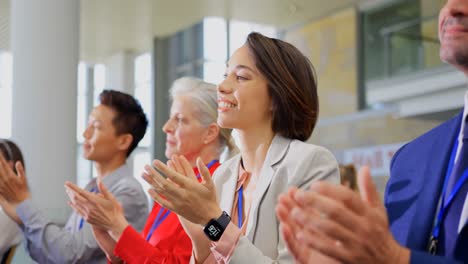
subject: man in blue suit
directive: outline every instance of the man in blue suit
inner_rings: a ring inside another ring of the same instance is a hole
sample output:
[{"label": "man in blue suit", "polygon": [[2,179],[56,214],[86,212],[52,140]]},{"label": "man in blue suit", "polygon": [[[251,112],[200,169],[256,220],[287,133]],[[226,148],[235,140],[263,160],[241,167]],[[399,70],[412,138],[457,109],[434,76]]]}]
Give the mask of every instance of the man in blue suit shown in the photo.
[{"label": "man in blue suit", "polygon": [[[277,214],[283,226],[282,232],[289,249],[299,263],[434,263],[468,263],[468,114],[468,91],[465,97],[465,110],[453,118],[402,147],[395,155],[391,167],[391,175],[385,194],[385,208],[380,200],[367,168],[361,169],[359,177],[360,196],[342,186],[335,186],[325,183],[317,183],[311,186],[311,191],[305,192],[293,189],[281,197],[277,209]],[[442,60],[454,66],[468,76],[468,0],[447,0],[439,15],[440,56]]]}]

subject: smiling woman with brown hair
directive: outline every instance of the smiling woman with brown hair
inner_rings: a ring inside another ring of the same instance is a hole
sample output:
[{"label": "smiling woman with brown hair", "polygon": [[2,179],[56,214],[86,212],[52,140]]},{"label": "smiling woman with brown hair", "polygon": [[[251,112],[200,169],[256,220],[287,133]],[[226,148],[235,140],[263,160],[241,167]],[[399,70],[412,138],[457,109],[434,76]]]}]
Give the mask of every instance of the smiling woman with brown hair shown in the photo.
[{"label": "smiling woman with brown hair", "polygon": [[275,214],[275,208],[279,195],[292,186],[303,189],[308,187],[312,182],[322,180],[339,183],[338,165],[332,154],[324,148],[303,142],[312,135],[318,116],[318,100],[315,76],[309,61],[299,50],[290,44],[280,40],[266,37],[257,33],[251,33],[248,37],[246,43],[234,53],[228,62],[224,81],[218,85],[218,123],[221,127],[234,129],[239,133],[240,153],[220,166],[211,179],[203,160],[199,159],[197,165],[204,180],[200,185],[190,170],[190,163],[183,157],[174,157],[171,161],[173,166],[167,166],[158,160],[153,163],[156,168],[166,175],[167,179],[148,165],[144,178],[153,185],[150,193],[154,200],[178,214],[193,243],[194,252],[193,260],[199,263],[293,263],[294,260],[284,245]]}]

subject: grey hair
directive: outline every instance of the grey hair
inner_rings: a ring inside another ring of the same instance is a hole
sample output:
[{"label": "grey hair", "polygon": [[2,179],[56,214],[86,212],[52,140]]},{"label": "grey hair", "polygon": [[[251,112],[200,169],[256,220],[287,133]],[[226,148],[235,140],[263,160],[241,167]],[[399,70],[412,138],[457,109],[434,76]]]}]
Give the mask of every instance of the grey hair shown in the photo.
[{"label": "grey hair", "polygon": [[[170,96],[172,101],[178,96],[188,96],[194,101],[196,109],[196,113],[195,115],[203,126],[208,126],[213,123],[217,123],[218,112],[217,111],[218,104],[217,103],[217,92],[216,85],[202,81],[204,80],[193,77],[183,77],[174,81],[174,82],[170,90]],[[238,153],[238,149],[231,134],[233,129],[220,128],[219,141],[220,144],[219,155],[227,148],[229,158]]]}]

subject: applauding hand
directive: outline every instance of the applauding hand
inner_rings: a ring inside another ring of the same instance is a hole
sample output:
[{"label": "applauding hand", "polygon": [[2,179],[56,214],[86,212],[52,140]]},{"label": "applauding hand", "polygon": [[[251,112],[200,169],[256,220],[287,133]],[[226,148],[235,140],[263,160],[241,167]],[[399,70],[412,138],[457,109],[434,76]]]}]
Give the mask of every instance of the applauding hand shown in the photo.
[{"label": "applauding hand", "polygon": [[14,207],[20,203],[27,199],[31,196],[30,194],[23,165],[18,161],[15,165],[18,175],[16,175],[12,168],[0,153],[0,195],[9,203]]},{"label": "applauding hand", "polygon": [[[183,156],[177,157],[175,155],[167,165],[156,159],[153,163],[157,170],[149,165],[145,166],[145,172],[142,177],[153,187],[149,193],[154,200],[164,207],[172,211],[193,223],[201,225],[205,225],[213,218],[218,218],[222,213],[217,201],[215,187],[208,169],[203,163],[201,159],[197,159],[197,166],[200,172],[203,181],[199,183],[189,162]],[[163,177],[161,173],[167,177]]]},{"label": "applauding hand", "polygon": [[301,263],[309,263],[314,260],[313,256],[319,255],[326,258],[327,262],[336,261],[347,263],[409,263],[409,250],[398,244],[393,237],[389,229],[388,219],[385,208],[372,181],[368,168],[362,168],[358,174],[360,195],[344,186],[333,185],[325,182],[315,182],[308,191],[292,190],[287,194],[281,195],[277,210],[277,214],[283,226],[282,230],[288,247],[297,260]]},{"label": "applauding hand", "polygon": [[122,207],[116,199],[101,182],[98,182],[98,186],[99,194],[93,193],[82,189],[70,182],[66,182],[65,187],[70,198],[69,205],[90,224],[100,229],[107,230],[116,242],[124,230],[129,225],[125,217]]}]

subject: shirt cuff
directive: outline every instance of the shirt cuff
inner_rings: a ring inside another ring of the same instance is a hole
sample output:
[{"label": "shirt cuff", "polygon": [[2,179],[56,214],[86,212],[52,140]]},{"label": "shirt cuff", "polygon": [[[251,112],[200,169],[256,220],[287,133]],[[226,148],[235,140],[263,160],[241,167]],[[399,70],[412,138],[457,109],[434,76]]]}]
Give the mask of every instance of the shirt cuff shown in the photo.
[{"label": "shirt cuff", "polygon": [[217,263],[228,263],[241,236],[243,232],[237,226],[230,222],[221,237],[219,241],[211,242],[211,251],[213,256]]},{"label": "shirt cuff", "polygon": [[31,223],[35,217],[36,216],[40,214],[40,210],[35,206],[34,205],[32,199],[26,199],[26,200],[22,202],[16,206],[16,213],[23,223],[23,225],[21,225],[22,230],[23,229]]}]

